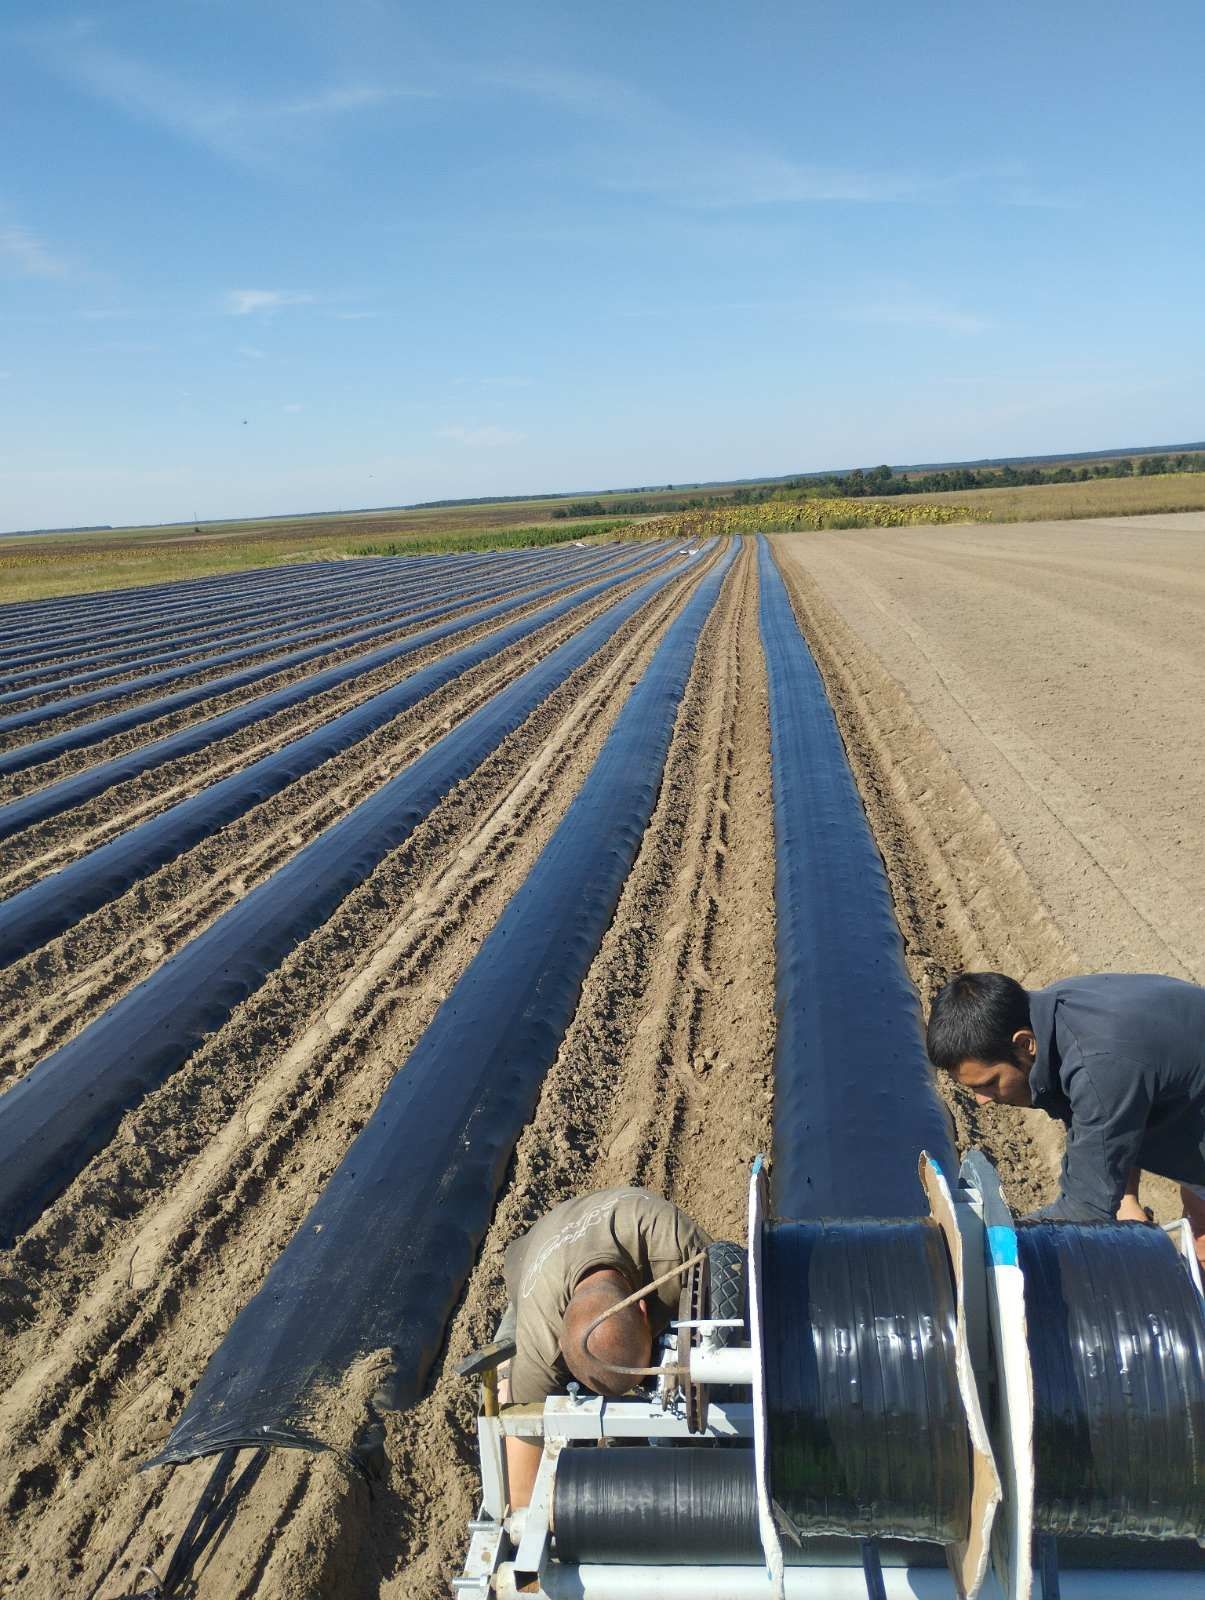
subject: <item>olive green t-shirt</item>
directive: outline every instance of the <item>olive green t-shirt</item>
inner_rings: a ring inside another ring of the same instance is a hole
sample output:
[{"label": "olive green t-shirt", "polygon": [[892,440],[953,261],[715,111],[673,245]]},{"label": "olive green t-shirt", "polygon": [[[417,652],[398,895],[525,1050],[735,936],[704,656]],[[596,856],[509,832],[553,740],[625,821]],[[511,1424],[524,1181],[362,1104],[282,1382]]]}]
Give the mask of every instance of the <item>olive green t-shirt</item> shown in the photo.
[{"label": "olive green t-shirt", "polygon": [[[559,1350],[565,1309],[583,1275],[601,1267],[616,1268],[629,1282],[633,1293],[710,1244],[709,1236],[672,1203],[644,1189],[623,1187],[594,1192],[558,1205],[506,1250],[504,1269],[509,1298],[516,1310],[516,1353],[511,1365],[511,1402],[528,1404],[564,1389],[570,1375]],[[677,1314],[682,1280],[676,1277],[653,1292],[648,1308],[653,1334],[660,1334]]]}]

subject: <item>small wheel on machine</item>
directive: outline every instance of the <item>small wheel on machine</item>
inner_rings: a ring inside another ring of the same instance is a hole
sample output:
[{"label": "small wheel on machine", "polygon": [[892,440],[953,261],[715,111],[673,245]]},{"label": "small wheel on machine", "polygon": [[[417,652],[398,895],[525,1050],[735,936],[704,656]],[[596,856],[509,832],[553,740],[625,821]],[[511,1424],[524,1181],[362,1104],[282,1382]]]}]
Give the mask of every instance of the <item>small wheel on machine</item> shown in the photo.
[{"label": "small wheel on machine", "polygon": [[745,1274],[745,1250],[733,1241],[714,1241],[708,1248],[709,1292],[707,1315],[716,1320],[740,1320],[741,1326],[717,1330],[716,1343],[721,1346],[744,1343],[746,1339],[747,1296]]}]

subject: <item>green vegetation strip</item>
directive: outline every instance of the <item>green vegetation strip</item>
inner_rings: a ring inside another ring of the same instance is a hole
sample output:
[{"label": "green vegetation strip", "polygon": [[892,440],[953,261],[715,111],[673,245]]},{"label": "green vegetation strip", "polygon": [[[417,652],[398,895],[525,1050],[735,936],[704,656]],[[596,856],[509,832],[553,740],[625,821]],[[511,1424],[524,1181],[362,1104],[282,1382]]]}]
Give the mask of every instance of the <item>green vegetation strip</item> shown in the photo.
[{"label": "green vegetation strip", "polygon": [[631,519],[621,518],[594,522],[554,526],[544,525],[486,530],[479,529],[438,535],[416,535],[354,547],[348,552],[354,556],[405,556],[435,552],[472,551],[554,545],[576,540],[617,534],[629,526]]}]

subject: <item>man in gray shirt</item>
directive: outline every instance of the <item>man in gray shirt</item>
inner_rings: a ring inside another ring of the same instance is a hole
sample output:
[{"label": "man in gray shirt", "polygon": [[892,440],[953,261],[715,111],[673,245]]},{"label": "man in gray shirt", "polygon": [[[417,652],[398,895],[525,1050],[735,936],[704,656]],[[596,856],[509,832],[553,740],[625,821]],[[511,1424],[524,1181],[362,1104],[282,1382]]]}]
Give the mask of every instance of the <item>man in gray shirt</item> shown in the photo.
[{"label": "man in gray shirt", "polygon": [[960,973],[934,999],[926,1035],[930,1059],[985,1102],[1037,1107],[1068,1126],[1059,1200],[1034,1215],[1052,1221],[1138,1219],[1137,1178],[1142,1169],[1178,1181],[1200,1255],[1205,1261],[1205,988],[1156,974],[1105,974],[1068,978],[1032,992],[1000,973]]}]

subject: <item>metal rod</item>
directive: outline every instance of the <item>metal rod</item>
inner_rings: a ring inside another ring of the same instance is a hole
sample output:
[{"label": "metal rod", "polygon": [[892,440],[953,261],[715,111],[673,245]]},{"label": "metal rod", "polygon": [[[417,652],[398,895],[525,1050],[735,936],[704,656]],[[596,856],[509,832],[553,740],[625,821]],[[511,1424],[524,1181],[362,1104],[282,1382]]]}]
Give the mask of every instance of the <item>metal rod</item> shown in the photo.
[{"label": "metal rod", "polygon": [[751,1385],[753,1378],[752,1352],[748,1346],[730,1346],[710,1350],[704,1347],[693,1348],[690,1353],[689,1369],[691,1378],[694,1382],[721,1385]]},{"label": "metal rod", "polygon": [[1038,1555],[1042,1594],[1042,1600],[1060,1600],[1060,1578],[1056,1536],[1046,1533],[1040,1533],[1038,1539]]},{"label": "metal rod", "polygon": [[[609,1307],[588,1326],[582,1340],[583,1347],[588,1351],[590,1337],[603,1322],[636,1303],[646,1298],[650,1292],[673,1278],[679,1277],[706,1258],[707,1250],[702,1250],[679,1265],[669,1270],[615,1304]],[[630,1367],[602,1361],[600,1357],[595,1359],[609,1370],[625,1375],[638,1376],[658,1376],[666,1369],[662,1366],[648,1367]]]},{"label": "metal rod", "polygon": [[[498,1573],[497,1592],[500,1600],[651,1600],[766,1600],[767,1575],[761,1566],[657,1566],[563,1565],[554,1561],[546,1567],[538,1587],[521,1591],[515,1587],[514,1568],[505,1564]],[[1062,1573],[1062,1600],[1186,1600],[1185,1572],[1084,1570]],[[866,1600],[866,1579],[861,1565],[847,1567],[787,1566],[785,1573],[785,1600]],[[952,1576],[943,1568],[883,1568],[884,1600],[953,1600],[955,1592]],[[980,1600],[1000,1600],[1000,1589],[989,1579]]]},{"label": "metal rod", "polygon": [[883,1570],[876,1541],[871,1538],[865,1538],[860,1541],[861,1556],[867,1596],[867,1600],[887,1600]]}]

